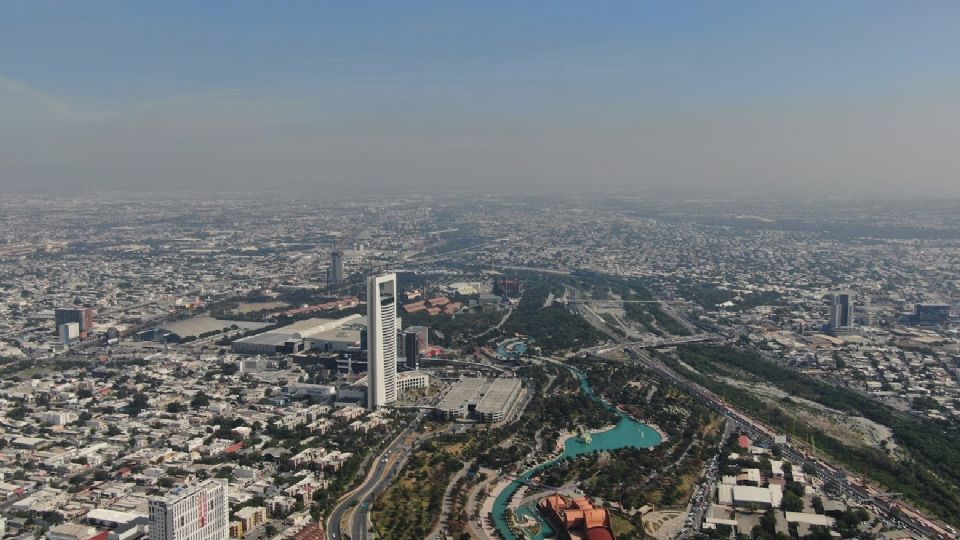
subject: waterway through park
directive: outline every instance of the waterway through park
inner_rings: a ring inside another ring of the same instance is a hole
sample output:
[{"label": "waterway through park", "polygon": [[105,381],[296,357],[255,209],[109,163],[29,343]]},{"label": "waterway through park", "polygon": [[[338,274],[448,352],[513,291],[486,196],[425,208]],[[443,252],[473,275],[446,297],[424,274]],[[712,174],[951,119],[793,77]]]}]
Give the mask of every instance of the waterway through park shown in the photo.
[{"label": "waterway through park", "polygon": [[[507,516],[508,504],[524,482],[545,469],[565,459],[599,450],[613,450],[626,447],[647,448],[655,446],[661,442],[661,436],[656,430],[632,418],[595,394],[585,373],[571,366],[563,365],[579,379],[581,391],[589,397],[602,403],[617,414],[620,419],[614,427],[602,432],[592,434],[592,440],[586,442],[577,436],[568,437],[564,442],[564,451],[554,459],[536,466],[522,473],[503,490],[495,500],[492,511],[494,524],[505,540],[520,540],[508,523]],[[554,534],[549,523],[535,510],[524,507],[518,510],[519,518],[533,518],[540,524],[540,533],[532,536],[533,540],[541,540]]]}]

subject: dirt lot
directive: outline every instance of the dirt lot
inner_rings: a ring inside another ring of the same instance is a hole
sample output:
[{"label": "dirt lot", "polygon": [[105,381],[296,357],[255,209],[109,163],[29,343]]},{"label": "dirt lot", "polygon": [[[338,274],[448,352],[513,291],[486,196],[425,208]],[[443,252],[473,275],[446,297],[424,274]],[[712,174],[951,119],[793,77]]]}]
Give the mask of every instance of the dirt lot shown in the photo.
[{"label": "dirt lot", "polygon": [[[842,440],[849,440],[851,433],[855,434],[862,445],[881,449],[881,441],[887,440],[887,446],[893,453],[897,448],[890,429],[861,416],[852,416],[815,402],[791,395],[771,385],[744,381],[731,378],[721,378],[725,383],[744,389],[765,400],[784,409],[786,413],[795,416],[802,421],[820,429],[830,436]],[[787,409],[783,407],[782,398],[789,398],[792,402]]]}]

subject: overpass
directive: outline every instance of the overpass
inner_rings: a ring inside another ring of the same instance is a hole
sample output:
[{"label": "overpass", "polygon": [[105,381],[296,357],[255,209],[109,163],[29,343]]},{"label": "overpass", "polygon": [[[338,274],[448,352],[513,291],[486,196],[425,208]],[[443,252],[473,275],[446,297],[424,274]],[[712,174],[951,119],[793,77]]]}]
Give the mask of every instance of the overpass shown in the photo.
[{"label": "overpass", "polygon": [[640,341],[617,343],[610,345],[601,345],[582,350],[589,354],[594,354],[601,355],[614,349],[642,349],[664,347],[680,345],[699,342],[720,341],[727,340],[724,336],[717,334],[700,334],[691,336],[682,336],[665,339],[659,339],[651,341]]},{"label": "overpass", "polygon": [[567,300],[571,304],[578,304],[587,305],[592,307],[605,308],[613,308],[620,307],[624,304],[659,304],[664,306],[671,305],[687,305],[689,302],[682,300],[675,300],[671,301],[661,300],[621,300],[579,299]]},{"label": "overpass", "polygon": [[420,362],[435,362],[446,363],[460,366],[473,367],[479,369],[486,369],[498,372],[499,373],[505,375],[513,376],[513,372],[511,370],[488,364],[481,363],[462,360],[455,360],[446,358],[430,357],[421,357]]}]

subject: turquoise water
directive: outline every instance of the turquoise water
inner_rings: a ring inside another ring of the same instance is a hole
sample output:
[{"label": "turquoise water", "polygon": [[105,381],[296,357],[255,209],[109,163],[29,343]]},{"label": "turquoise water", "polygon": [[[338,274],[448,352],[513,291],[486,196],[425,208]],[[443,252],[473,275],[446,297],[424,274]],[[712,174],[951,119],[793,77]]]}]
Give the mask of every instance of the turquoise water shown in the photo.
[{"label": "turquoise water", "polygon": [[525,341],[513,339],[505,341],[498,346],[497,353],[504,358],[516,358],[524,354],[529,349]]},{"label": "turquoise water", "polygon": [[[645,448],[653,447],[661,442],[661,437],[654,429],[635,420],[595,395],[585,374],[580,370],[569,366],[565,366],[578,377],[582,391],[592,398],[602,402],[621,417],[619,421],[613,428],[592,435],[592,440],[590,444],[582,442],[579,437],[569,437],[564,442],[564,452],[555,459],[535,467],[521,474],[520,478],[527,479],[563,459],[589,453],[595,450],[611,450],[628,447]],[[507,503],[522,485],[519,480],[515,480],[504,489],[494,502],[493,517],[496,528],[508,540],[520,540],[509,527],[506,520]],[[547,521],[535,510],[522,506],[518,511],[522,516],[531,516],[541,524],[542,534],[534,536],[534,540],[540,540],[555,533]]]}]

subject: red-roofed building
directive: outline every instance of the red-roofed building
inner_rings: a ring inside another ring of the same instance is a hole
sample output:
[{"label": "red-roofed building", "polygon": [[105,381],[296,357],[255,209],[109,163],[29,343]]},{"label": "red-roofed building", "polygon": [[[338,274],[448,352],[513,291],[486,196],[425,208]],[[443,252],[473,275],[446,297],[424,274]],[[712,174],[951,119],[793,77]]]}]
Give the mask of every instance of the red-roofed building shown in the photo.
[{"label": "red-roofed building", "polygon": [[749,449],[751,442],[750,438],[748,436],[741,434],[738,439],[738,446],[745,450]]},{"label": "red-roofed building", "polygon": [[585,497],[579,497],[571,500],[561,495],[553,495],[545,498],[538,503],[538,507],[541,513],[546,516],[558,531],[559,538],[566,540],[573,538],[580,538],[588,540],[615,540],[613,533],[609,512],[603,508],[597,508]]},{"label": "red-roofed building", "polygon": [[109,536],[110,532],[109,530],[105,530],[89,538],[88,540],[106,540]]},{"label": "red-roofed building", "polygon": [[409,303],[402,306],[404,310],[408,311],[408,312],[413,309],[424,308],[425,308],[425,302],[423,301],[419,301],[417,302]]},{"label": "red-roofed building", "polygon": [[318,523],[313,523],[306,526],[295,534],[294,533],[293,540],[325,540],[325,534],[323,529]]},{"label": "red-roofed building", "polygon": [[224,453],[228,454],[235,453],[242,449],[244,446],[244,441],[239,442],[229,446],[224,449]]}]

